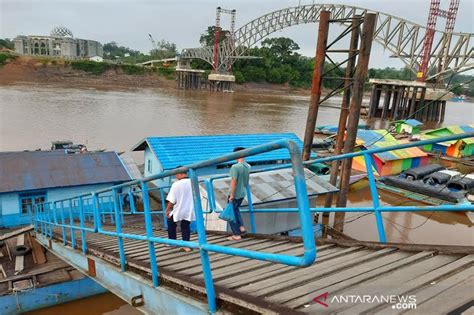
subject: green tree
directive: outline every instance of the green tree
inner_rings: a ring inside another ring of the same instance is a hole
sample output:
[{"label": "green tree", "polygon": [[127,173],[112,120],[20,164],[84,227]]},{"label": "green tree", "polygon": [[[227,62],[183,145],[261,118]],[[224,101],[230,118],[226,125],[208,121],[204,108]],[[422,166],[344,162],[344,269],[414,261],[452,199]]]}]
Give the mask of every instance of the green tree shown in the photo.
[{"label": "green tree", "polygon": [[7,38],[3,39],[0,39],[0,48],[6,48],[12,50],[14,50],[14,45],[13,41]]},{"label": "green tree", "polygon": [[163,40],[160,41],[156,43],[156,47],[150,51],[150,55],[155,59],[160,59],[171,58],[176,57],[177,53],[177,48],[175,43],[173,43]]},{"label": "green tree", "polygon": [[241,84],[246,82],[244,75],[239,71],[235,71],[234,74],[235,78],[235,82],[238,84]]},{"label": "green tree", "polygon": [[[214,26],[209,26],[206,31],[202,34],[201,35],[199,41],[202,46],[213,46],[214,44],[216,27]],[[229,36],[230,34],[231,33],[227,30],[223,30],[222,28],[219,28],[219,43]]]},{"label": "green tree", "polygon": [[282,37],[276,38],[268,38],[262,41],[262,49],[263,54],[269,57],[274,61],[281,63],[293,63],[297,61],[300,55],[295,52],[300,49],[297,43],[292,40],[293,39]]},{"label": "green tree", "polygon": [[104,59],[115,60],[122,58],[129,57],[136,57],[140,55],[141,53],[140,51],[134,50],[127,47],[122,46],[118,46],[117,42],[112,41],[103,45]]}]

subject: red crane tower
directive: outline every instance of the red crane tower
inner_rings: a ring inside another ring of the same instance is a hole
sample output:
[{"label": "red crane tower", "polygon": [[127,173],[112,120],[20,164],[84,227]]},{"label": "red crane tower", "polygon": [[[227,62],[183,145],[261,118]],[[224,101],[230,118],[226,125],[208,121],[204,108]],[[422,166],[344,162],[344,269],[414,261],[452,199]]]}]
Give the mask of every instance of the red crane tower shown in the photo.
[{"label": "red crane tower", "polygon": [[[418,71],[417,76],[418,81],[425,81],[427,75],[427,71],[430,59],[433,41],[437,19],[438,16],[446,18],[446,22],[445,31],[447,33],[447,37],[444,42],[443,52],[447,50],[449,43],[449,36],[453,31],[455,22],[460,0],[450,0],[449,10],[444,10],[440,9],[440,0],[431,0],[430,8],[426,30],[423,46],[422,57],[421,63]],[[441,56],[445,55],[443,53]],[[442,61],[440,59],[440,64]]]},{"label": "red crane tower", "polygon": [[231,37],[231,42],[233,39],[235,27],[235,19],[236,11],[235,9],[231,10],[220,8],[222,7],[217,7],[216,12],[216,21],[214,33],[213,61],[212,66],[214,72],[217,72],[219,64],[219,46],[221,29],[220,24],[221,13],[229,14],[231,18],[231,24],[229,32],[230,32],[229,36]]}]

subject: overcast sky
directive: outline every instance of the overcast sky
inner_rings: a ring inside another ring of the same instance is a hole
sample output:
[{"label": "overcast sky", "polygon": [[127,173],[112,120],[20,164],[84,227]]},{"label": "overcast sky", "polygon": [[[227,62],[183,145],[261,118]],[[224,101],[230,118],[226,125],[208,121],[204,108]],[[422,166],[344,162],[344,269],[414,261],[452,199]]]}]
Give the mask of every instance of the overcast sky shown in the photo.
[{"label": "overcast sky", "polygon": [[[157,41],[163,39],[176,43],[179,49],[199,46],[199,36],[209,25],[213,25],[215,20],[215,10],[217,6],[237,10],[236,29],[255,18],[272,11],[300,4],[323,3],[342,3],[371,9],[407,19],[425,26],[429,9],[429,0],[360,0],[332,1],[264,0],[234,0],[208,1],[156,0],[119,1],[107,0],[102,1],[84,0],[80,1],[68,0],[55,1],[49,0],[34,1],[16,0],[0,0],[0,38],[12,38],[18,35],[48,35],[53,27],[63,25],[71,29],[75,37],[98,40],[103,43],[115,41],[121,45],[145,52],[151,50],[151,44],[148,38],[150,32]],[[313,56],[316,42],[316,24],[295,26],[273,34],[271,36],[287,36],[296,41],[301,48],[300,53],[307,56]],[[455,31],[473,33],[474,0],[461,0]],[[400,61],[388,58],[390,54],[384,51],[380,45],[374,44],[371,59],[371,67],[402,66]],[[221,24],[225,29],[229,24],[228,18],[224,16]],[[450,0],[441,0],[441,8],[447,8]],[[444,29],[444,19],[439,19],[437,29]],[[334,27],[333,33],[338,32]]]}]

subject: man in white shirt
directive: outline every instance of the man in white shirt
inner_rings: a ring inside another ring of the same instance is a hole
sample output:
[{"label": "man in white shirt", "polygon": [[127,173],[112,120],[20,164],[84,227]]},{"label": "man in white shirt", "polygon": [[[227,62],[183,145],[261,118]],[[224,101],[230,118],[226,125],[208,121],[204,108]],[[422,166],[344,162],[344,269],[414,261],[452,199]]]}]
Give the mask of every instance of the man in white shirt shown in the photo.
[{"label": "man in white shirt", "polygon": [[[166,199],[168,202],[166,209],[166,214],[168,226],[168,237],[171,239],[176,239],[176,232],[177,222],[181,221],[181,231],[183,241],[190,241],[190,223],[195,220],[194,207],[193,202],[192,187],[190,179],[188,177],[186,172],[175,175],[177,180],[172,185]],[[182,248],[183,251],[188,252],[192,250],[191,248]]]}]

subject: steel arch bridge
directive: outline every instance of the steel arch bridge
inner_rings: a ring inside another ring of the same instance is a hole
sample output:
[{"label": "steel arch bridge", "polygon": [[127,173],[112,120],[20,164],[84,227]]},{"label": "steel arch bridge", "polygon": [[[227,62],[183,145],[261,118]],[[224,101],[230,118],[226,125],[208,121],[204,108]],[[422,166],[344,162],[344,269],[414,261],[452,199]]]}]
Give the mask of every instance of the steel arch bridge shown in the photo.
[{"label": "steel arch bridge", "polygon": [[[233,64],[237,58],[242,57],[247,50],[269,35],[285,28],[300,24],[315,23],[319,21],[320,12],[324,10],[331,11],[331,20],[340,20],[340,23],[350,25],[348,19],[356,15],[364,15],[370,11],[377,15],[374,40],[380,44],[395,57],[400,59],[416,74],[421,59],[424,37],[426,28],[422,26],[395,16],[358,7],[338,4],[313,4],[287,8],[268,13],[251,21],[235,31],[233,35],[221,42],[219,48],[219,66],[218,71],[223,71]],[[428,80],[450,72],[463,72],[474,68],[473,51],[472,42],[474,34],[470,33],[458,33],[454,32],[450,34],[436,30],[433,44],[432,55],[428,67]],[[213,55],[213,46],[185,49],[180,54],[181,59],[201,59],[212,65]],[[442,68],[438,69],[438,60],[443,60]]]}]

